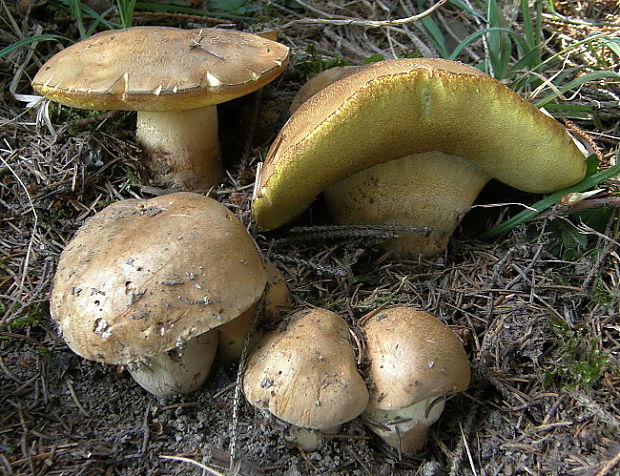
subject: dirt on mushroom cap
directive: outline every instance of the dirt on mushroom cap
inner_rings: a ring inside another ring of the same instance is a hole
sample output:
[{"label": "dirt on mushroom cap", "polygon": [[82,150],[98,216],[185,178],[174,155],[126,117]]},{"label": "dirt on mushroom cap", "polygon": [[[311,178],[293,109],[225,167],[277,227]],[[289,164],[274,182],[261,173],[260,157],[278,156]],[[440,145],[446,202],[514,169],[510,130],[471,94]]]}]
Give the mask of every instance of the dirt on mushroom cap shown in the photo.
[{"label": "dirt on mushroom cap", "polygon": [[88,359],[115,364],[124,364],[177,347],[182,347],[187,340],[235,318],[259,299],[265,287],[266,279],[261,257],[254,242],[243,226],[226,207],[212,199],[193,193],[177,193],[146,200],[125,200],[111,205],[87,221],[62,253],[54,280],[49,310],[71,350]]},{"label": "dirt on mushroom cap", "polygon": [[364,410],[368,401],[368,394],[364,381],[358,372],[346,322],[333,312],[321,309],[297,311],[285,331],[277,331],[263,338],[248,360],[243,385],[245,396],[253,405],[267,409],[279,418],[294,425],[315,429],[331,428],[355,418]]},{"label": "dirt on mushroom cap", "polygon": [[370,362],[369,377],[374,391],[370,401],[373,407],[387,410],[403,408],[428,398],[442,396],[453,392],[465,390],[469,384],[470,378],[469,361],[461,343],[451,329],[427,312],[419,311],[409,307],[398,306],[380,312],[363,325],[366,335],[366,354]]}]

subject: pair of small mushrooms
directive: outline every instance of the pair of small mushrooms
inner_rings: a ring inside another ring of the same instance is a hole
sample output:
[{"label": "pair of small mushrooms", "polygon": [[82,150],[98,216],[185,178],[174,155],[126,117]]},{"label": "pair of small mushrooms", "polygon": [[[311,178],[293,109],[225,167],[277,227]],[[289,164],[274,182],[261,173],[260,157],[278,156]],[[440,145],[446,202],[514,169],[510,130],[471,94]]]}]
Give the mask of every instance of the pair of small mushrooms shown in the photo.
[{"label": "pair of small mushrooms", "polygon": [[317,432],[335,433],[340,425],[361,415],[362,420],[389,445],[409,454],[417,450],[424,444],[429,427],[438,419],[443,409],[446,396],[467,389],[470,379],[470,370],[467,356],[461,343],[451,329],[429,314],[409,307],[395,307],[361,319],[365,348],[359,350],[369,365],[366,381],[362,378],[351,342],[349,327],[343,319],[333,312],[321,309],[300,310],[291,316],[286,328],[268,335],[261,340],[249,358],[243,380],[244,393],[251,404],[268,411],[282,420],[309,431],[293,431],[296,442],[307,449],[315,449],[320,442]]},{"label": "pair of small mushrooms", "polygon": [[137,111],[137,138],[148,154],[146,164],[152,174],[155,183],[183,190],[207,189],[219,183],[223,170],[219,150],[217,112],[216,105],[256,91],[282,73],[288,64],[288,47],[264,37],[242,32],[217,29],[197,29],[187,30],[165,27],[134,27],[123,30],[98,33],[61,51],[44,64],[32,81],[33,88],[42,95],[62,104],[83,109]]},{"label": "pair of small mushrooms", "polygon": [[200,388],[207,378],[218,348],[225,358],[237,357],[253,316],[263,305],[268,306],[272,315],[277,312],[277,306],[289,303],[286,285],[273,266],[264,264],[256,245],[239,220],[223,204],[201,195],[184,191],[146,200],[124,200],[109,206],[85,222],[61,255],[51,293],[50,313],[72,351],[88,359],[109,364],[127,365],[134,379],[151,393],[161,396],[192,391]]},{"label": "pair of small mushrooms", "polygon": [[328,70],[311,80],[295,100],[292,115],[273,143],[260,173],[252,206],[255,222],[263,230],[275,229],[294,219],[322,192],[332,218],[338,224],[426,225],[434,230],[427,236],[405,234],[389,245],[400,255],[413,257],[434,255],[444,249],[452,233],[485,184],[493,178],[521,190],[534,193],[552,192],[580,182],[585,174],[584,154],[562,125],[524,100],[500,82],[485,75],[475,68],[447,60],[421,58],[383,61],[369,65]]}]

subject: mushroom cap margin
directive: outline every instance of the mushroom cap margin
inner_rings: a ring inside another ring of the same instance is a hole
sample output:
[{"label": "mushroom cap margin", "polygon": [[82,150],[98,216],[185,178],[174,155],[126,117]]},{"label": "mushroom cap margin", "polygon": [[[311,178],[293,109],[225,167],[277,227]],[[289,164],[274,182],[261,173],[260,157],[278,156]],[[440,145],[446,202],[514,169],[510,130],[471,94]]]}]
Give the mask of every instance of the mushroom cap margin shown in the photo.
[{"label": "mushroom cap margin", "polygon": [[287,67],[289,48],[279,43],[250,33],[209,28],[186,30],[176,28],[147,26],[101,32],[66,48],[49,59],[36,74],[32,82],[33,88],[39,93],[59,103],[84,109],[162,111],[192,109],[218,104],[258,90],[279,75]]}]

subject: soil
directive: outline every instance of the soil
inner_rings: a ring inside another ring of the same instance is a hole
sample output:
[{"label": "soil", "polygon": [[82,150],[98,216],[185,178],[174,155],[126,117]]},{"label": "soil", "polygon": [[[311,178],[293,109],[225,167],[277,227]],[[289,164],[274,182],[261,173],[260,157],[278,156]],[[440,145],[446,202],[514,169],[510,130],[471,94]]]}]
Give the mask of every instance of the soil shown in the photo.
[{"label": "soil", "polygon": [[[263,254],[283,272],[296,306],[320,306],[341,314],[355,330],[359,318],[382,305],[405,304],[429,311],[453,329],[462,340],[471,362],[472,381],[468,391],[452,396],[423,449],[409,457],[387,446],[357,420],[346,424],[314,451],[306,451],[286,441],[289,426],[249,405],[236,387],[238,365],[217,363],[205,388],[190,394],[160,399],[146,393],[123,369],[82,359],[67,348],[48,314],[49,291],[58,256],[83,221],[113,201],[168,193],[149,183],[133,133],[134,114],[87,112],[53,106],[29,108],[21,95],[33,94],[28,83],[45,59],[63,47],[57,41],[43,41],[7,54],[0,65],[0,130],[0,310],[4,313],[0,330],[0,471],[8,475],[174,475],[209,474],[198,463],[220,474],[275,475],[337,474],[350,475],[613,475],[620,471],[620,305],[620,265],[617,209],[607,208],[602,228],[560,206],[492,240],[480,241],[479,233],[523,209],[518,206],[478,206],[470,211],[443,254],[429,260],[397,260],[376,239],[311,232],[278,231],[259,235],[251,224],[250,201],[256,167],[287,117],[289,103],[308,76],[334,64],[358,64],[376,53],[388,58],[407,54],[438,55],[428,37],[411,25],[370,29],[359,26],[290,24],[304,17],[326,18],[334,15],[377,20],[410,16],[409,2],[254,2],[263,9],[247,19],[213,20],[178,14],[136,14],[135,23],[199,28],[229,22],[242,31],[280,29],[280,40],[293,49],[289,70],[259,93],[221,107],[222,142],[230,173],[223,184],[208,193],[228,206],[252,232]],[[599,79],[566,96],[564,103],[590,107],[593,113],[560,119],[591,142],[604,168],[615,163],[620,122],[618,79]],[[620,16],[617,2],[554,2],[561,16],[545,15],[546,57],[595,32],[617,38]],[[78,38],[75,22],[53,2],[36,3],[27,15],[2,2],[0,49],[25,37],[49,33]],[[592,47],[572,50],[564,65],[618,71],[617,54]],[[533,203],[540,198],[493,183],[484,191],[478,204]],[[479,30],[474,18],[449,4],[435,14],[444,31]],[[316,203],[295,225],[323,225],[321,203]],[[485,54],[481,41],[464,50],[460,60],[474,64]],[[618,177],[603,184],[607,197],[618,196]],[[507,14],[514,2],[499,2]],[[546,78],[560,70],[545,71]]]}]

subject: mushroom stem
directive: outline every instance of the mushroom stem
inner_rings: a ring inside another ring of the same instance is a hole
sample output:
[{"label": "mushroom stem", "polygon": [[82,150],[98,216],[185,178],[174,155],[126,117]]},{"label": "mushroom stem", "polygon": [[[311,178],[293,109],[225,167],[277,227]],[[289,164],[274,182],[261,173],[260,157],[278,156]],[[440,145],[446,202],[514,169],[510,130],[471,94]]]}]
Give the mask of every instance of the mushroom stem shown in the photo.
[{"label": "mushroom stem", "polygon": [[161,353],[152,357],[145,362],[137,364],[136,368],[130,368],[129,372],[137,383],[149,392],[159,397],[163,397],[179,393],[188,393],[199,389],[205,383],[216,354],[218,339],[216,330],[199,335],[190,340],[182,351],[173,350]]},{"label": "mushroom stem", "polygon": [[362,419],[367,423],[371,430],[383,439],[386,443],[394,448],[399,448],[404,454],[410,454],[421,448],[425,443],[430,426],[439,419],[445,405],[445,399],[430,398],[401,409],[389,410],[380,409],[370,404],[362,414]]},{"label": "mushroom stem", "polygon": [[335,434],[340,431],[341,425],[336,426],[331,428],[319,430],[293,426],[289,427],[284,438],[288,442],[309,452],[315,451],[321,448],[326,438],[328,438],[330,434]]},{"label": "mushroom stem", "polygon": [[[225,362],[236,361],[240,359],[246,336],[250,329],[252,319],[256,313],[258,306],[255,304],[235,319],[218,327],[219,339],[219,355]],[[249,352],[255,347],[258,341],[263,335],[259,330],[254,329],[254,333],[250,338],[248,349]]]},{"label": "mushroom stem", "polygon": [[428,226],[434,230],[428,234],[409,233],[388,242],[386,246],[394,250],[400,255],[414,257],[426,257],[434,255],[444,249],[458,224],[490,177],[471,161],[459,157],[438,152],[429,152],[407,156],[400,159],[382,163],[361,171],[329,187],[325,192],[326,199],[333,221],[339,224],[398,225],[413,225]]},{"label": "mushroom stem", "polygon": [[146,164],[156,183],[177,189],[188,190],[207,189],[219,183],[223,169],[219,152],[217,109],[215,105],[187,110],[156,112],[138,111],[136,136],[148,154]]}]

